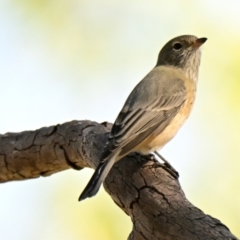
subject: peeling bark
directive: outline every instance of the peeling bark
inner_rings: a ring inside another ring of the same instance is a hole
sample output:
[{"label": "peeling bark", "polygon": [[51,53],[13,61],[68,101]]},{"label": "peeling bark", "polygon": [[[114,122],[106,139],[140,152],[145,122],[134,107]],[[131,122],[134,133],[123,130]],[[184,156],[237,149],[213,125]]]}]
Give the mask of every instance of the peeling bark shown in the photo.
[{"label": "peeling bark", "polygon": [[[233,240],[238,238],[231,233],[227,227],[218,220],[210,216],[205,214],[187,200],[178,181],[158,162],[152,158],[133,153],[116,163],[106,179],[104,185],[105,188],[114,201],[125,213],[131,217],[133,224],[133,229],[128,239],[133,240],[149,239],[153,240],[157,239],[166,240],[206,240],[211,239],[224,240],[229,239]],[[63,170],[72,169],[80,170],[86,167],[96,168],[99,160],[98,157],[106,141],[111,124],[107,123],[97,124],[99,123],[88,121],[73,121],[58,125],[39,129],[35,131],[27,131],[19,133],[7,133],[0,136],[0,182],[29,179],[44,176],[48,176]]]}]

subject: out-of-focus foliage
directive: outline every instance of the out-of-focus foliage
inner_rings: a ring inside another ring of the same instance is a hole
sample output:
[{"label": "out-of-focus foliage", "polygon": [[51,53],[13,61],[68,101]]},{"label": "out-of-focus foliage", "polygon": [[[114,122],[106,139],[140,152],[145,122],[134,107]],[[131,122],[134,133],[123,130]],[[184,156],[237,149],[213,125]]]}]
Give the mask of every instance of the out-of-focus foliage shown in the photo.
[{"label": "out-of-focus foliage", "polygon": [[[240,28],[239,1],[234,0],[218,2],[203,0],[189,2],[152,0],[148,1],[72,0],[67,1],[59,0],[0,0],[0,107],[1,111],[0,132],[28,130],[76,119],[88,119],[98,121],[113,121],[127,96],[136,83],[154,66],[159,50],[170,38],[183,34],[192,34],[209,39],[203,47],[197,99],[192,115],[175,139],[164,148],[162,152],[180,172],[180,181],[186,194],[190,201],[205,212],[219,219],[230,228],[233,233],[240,237],[240,191],[240,69],[239,64]],[[0,188],[1,201],[0,208],[0,238],[9,240],[32,239],[111,239],[118,240],[126,239],[132,228],[130,219],[117,207],[103,190],[94,198],[78,203],[77,198],[92,173],[86,170],[78,172],[71,170],[46,178],[22,182],[2,184]]]}]

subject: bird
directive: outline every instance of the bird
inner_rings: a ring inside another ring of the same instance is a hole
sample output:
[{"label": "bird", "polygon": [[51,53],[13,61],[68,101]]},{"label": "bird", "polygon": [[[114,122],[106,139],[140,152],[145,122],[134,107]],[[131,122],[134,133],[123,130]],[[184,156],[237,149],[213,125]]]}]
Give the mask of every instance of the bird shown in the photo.
[{"label": "bird", "polygon": [[130,94],[117,117],[113,125],[107,141],[100,156],[100,161],[93,175],[85,188],[79,197],[79,201],[83,200],[96,194],[114,164],[128,154],[132,152],[137,152],[141,154],[148,154],[159,150],[174,137],[189,115],[192,109],[196,94],[196,90],[198,79],[198,75],[201,57],[201,47],[208,39],[204,37],[198,38],[192,35],[181,35],[170,40],[163,46],[159,53],[156,65],[135,87]]}]

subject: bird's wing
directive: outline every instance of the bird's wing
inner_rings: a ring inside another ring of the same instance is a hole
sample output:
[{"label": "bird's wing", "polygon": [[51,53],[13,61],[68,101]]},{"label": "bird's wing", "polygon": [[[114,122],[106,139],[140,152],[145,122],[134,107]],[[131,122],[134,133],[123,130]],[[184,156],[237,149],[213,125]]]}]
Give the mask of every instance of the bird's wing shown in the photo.
[{"label": "bird's wing", "polygon": [[169,70],[164,68],[155,70],[154,69],[137,85],[129,96],[123,108],[119,114],[113,126],[106,146],[102,154],[101,159],[103,161],[117,152],[121,151],[120,155],[126,154],[130,151],[147,137],[157,128],[164,129],[171,121],[178,112],[186,99],[186,90],[184,82],[182,78],[178,78]]}]

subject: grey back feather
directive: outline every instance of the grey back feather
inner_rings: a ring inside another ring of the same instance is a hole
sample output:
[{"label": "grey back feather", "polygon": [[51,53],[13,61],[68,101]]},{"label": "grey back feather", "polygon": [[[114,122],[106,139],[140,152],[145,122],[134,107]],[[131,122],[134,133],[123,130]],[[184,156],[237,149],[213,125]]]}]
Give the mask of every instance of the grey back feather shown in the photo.
[{"label": "grey back feather", "polygon": [[181,69],[168,66],[157,66],[136,86],[126,101],[113,126],[107,143],[101,157],[102,161],[113,156],[117,153],[122,157],[127,154],[136,146],[148,136],[158,127],[162,124],[162,131],[168,125],[179,110],[184,102],[186,97],[186,90],[183,79],[180,79],[186,77]]}]

